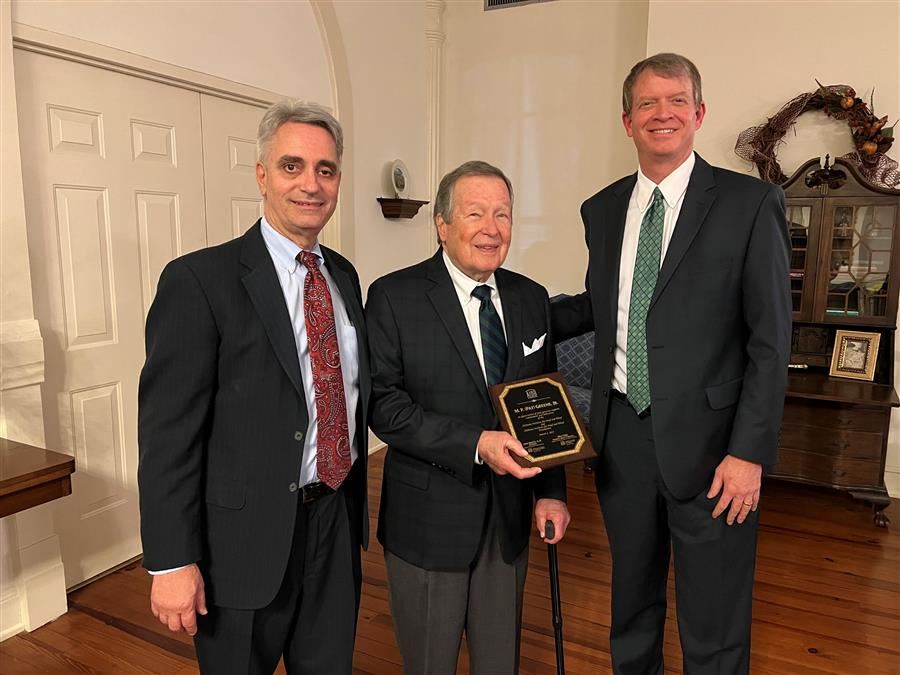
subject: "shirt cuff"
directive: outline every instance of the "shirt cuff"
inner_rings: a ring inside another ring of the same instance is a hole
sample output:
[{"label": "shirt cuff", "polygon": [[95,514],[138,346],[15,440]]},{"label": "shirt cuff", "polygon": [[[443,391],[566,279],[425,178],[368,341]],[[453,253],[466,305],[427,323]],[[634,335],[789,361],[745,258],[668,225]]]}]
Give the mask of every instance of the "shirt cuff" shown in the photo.
[{"label": "shirt cuff", "polygon": [[148,570],[148,573],[153,576],[155,576],[167,574],[184,569],[191,565],[184,565],[178,567],[162,570]]}]

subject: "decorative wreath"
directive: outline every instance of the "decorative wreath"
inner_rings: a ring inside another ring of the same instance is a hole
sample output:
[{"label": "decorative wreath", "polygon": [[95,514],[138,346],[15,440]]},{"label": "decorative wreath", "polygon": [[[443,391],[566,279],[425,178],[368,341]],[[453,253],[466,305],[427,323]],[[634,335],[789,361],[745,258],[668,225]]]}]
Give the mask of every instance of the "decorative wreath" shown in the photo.
[{"label": "decorative wreath", "polygon": [[736,155],[755,164],[762,179],[768,182],[780,184],[788,180],[776,158],[777,148],[798,117],[807,111],[818,110],[837,120],[847,120],[856,150],[840,158],[857,166],[863,176],[876,185],[891,188],[900,187],[900,173],[897,162],[885,155],[893,143],[893,126],[886,127],[888,116],[877,118],[873,111],[874,103],[870,100],[871,108],[857,96],[853,88],[842,84],[825,86],[817,81],[818,89],[814,92],[800,94],[787,103],[771,118],[764,124],[748,128],[739,134],[735,148]]}]

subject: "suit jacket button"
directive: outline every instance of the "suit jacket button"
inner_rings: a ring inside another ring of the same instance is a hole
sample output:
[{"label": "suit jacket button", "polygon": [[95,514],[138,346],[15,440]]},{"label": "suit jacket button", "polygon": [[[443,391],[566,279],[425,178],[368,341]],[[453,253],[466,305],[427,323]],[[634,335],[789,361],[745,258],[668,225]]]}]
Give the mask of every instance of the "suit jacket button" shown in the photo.
[{"label": "suit jacket button", "polygon": [[298,484],[295,482],[291,482],[288,487],[288,488],[291,493],[296,492],[298,488]]},{"label": "suit jacket button", "polygon": [[615,348],[611,346],[608,348],[608,352],[611,354],[613,354],[615,350]]},{"label": "suit jacket button", "polygon": [[296,431],[294,435],[294,439],[299,442],[303,440],[304,436],[303,432],[299,431]]},{"label": "suit jacket button", "polygon": [[602,391],[602,395],[603,397],[607,397],[608,395],[608,389],[603,389]]}]

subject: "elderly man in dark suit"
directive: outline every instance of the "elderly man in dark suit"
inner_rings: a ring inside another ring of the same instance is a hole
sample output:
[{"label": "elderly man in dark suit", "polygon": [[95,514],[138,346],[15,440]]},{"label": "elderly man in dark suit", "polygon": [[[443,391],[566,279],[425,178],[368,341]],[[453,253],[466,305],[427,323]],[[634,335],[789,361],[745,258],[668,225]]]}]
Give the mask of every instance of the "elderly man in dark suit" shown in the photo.
[{"label": "elderly man in dark suit", "polygon": [[526,455],[520,442],[500,430],[488,394],[488,385],[555,371],[547,293],[543,287],[518,274],[501,268],[511,242],[513,197],[511,183],[499,169],[483,162],[467,162],[442,179],[435,202],[435,221],[442,248],[430,259],[379,279],[370,287],[366,308],[373,379],[372,430],[390,446],[385,461],[378,536],[385,549],[391,608],[406,674],[455,674],[461,636],[466,632],[472,675],[517,673],[522,602],[532,513],[542,537],[547,520],[555,525],[553,544],[562,538],[569,520],[563,471],[519,467],[511,455]]},{"label": "elderly man in dark suit", "polygon": [[585,294],[555,305],[554,326],[558,340],[593,328],[596,332],[591,419],[593,444],[600,454],[596,482],[613,560],[611,650],[615,673],[661,673],[670,546],[674,554],[677,608],[685,672],[691,675],[748,673],[752,593],[762,466],[774,462],[786,384],[791,328],[791,306],[788,282],[789,243],[781,188],[710,165],[693,152],[694,136],[705,116],[699,72],[686,57],[661,53],[636,64],[623,85],[624,124],[637,149],[639,170],[588,199],[581,208],[590,255]]},{"label": "elderly man in dark suit", "polygon": [[318,235],[335,210],[341,174],[342,134],[339,123],[321,106],[286,100],[271,107],[259,123],[257,180],[264,203],[264,217],[239,239],[175,259],[164,269],[146,327],[147,359],[140,379],[139,416],[141,525],[145,565],[153,574],[151,610],[169,629],[193,634],[202,673],[272,673],[282,654],[289,674],[350,673],[360,588],[360,547],[367,543],[366,470],[367,406],[371,388],[359,280],[351,262],[318,243]]}]

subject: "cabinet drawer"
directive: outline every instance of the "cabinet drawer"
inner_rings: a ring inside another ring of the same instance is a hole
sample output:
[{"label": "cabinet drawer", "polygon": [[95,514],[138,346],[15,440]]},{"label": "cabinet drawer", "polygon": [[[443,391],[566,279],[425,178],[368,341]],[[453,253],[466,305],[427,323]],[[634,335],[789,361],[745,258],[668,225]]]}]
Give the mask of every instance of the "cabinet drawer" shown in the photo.
[{"label": "cabinet drawer", "polygon": [[779,447],[778,464],[770,471],[770,475],[800,479],[830,485],[845,487],[870,487],[882,484],[880,450],[877,458],[872,460],[825,456],[816,452]]},{"label": "cabinet drawer", "polygon": [[884,444],[883,434],[871,431],[861,431],[810,426],[786,422],[782,424],[778,448],[811,452],[824,458],[842,458],[880,461]]},{"label": "cabinet drawer", "polygon": [[792,423],[833,430],[838,429],[869,431],[885,429],[891,410],[873,407],[849,406],[845,404],[820,401],[800,401],[788,399],[785,404],[783,422]]}]

